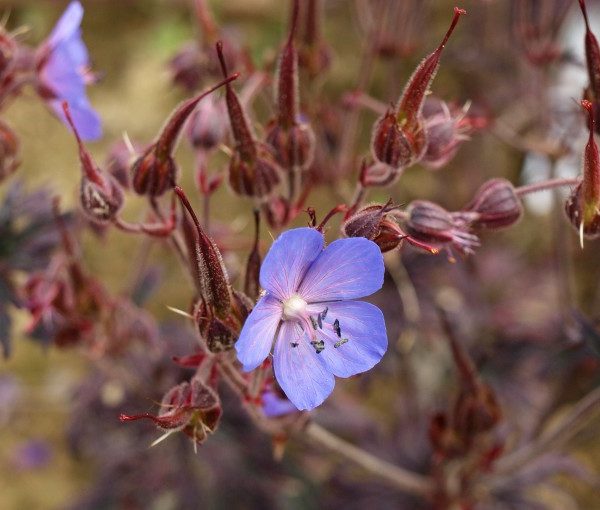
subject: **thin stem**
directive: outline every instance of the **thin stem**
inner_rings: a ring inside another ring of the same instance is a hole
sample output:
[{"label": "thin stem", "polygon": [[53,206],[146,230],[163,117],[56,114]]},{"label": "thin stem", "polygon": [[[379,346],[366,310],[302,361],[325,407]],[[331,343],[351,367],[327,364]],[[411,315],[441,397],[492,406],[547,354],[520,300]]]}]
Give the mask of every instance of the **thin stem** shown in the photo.
[{"label": "thin stem", "polygon": [[577,186],[580,182],[580,178],[556,178],[545,181],[533,183],[515,188],[516,195],[521,197],[531,193],[547,190],[560,187],[571,186]]},{"label": "thin stem", "polygon": [[316,423],[311,422],[301,433],[311,442],[352,462],[398,489],[404,492],[424,497],[432,494],[435,488],[433,481],[429,478],[404,469],[379,458],[339,438]]},{"label": "thin stem", "polygon": [[561,420],[550,432],[543,435],[536,441],[531,443],[500,459],[496,465],[494,472],[498,474],[505,474],[513,472],[533,460],[539,456],[558,448],[575,436],[584,425],[593,417],[600,412],[600,387],[592,391],[580,400],[571,410],[566,417]]}]

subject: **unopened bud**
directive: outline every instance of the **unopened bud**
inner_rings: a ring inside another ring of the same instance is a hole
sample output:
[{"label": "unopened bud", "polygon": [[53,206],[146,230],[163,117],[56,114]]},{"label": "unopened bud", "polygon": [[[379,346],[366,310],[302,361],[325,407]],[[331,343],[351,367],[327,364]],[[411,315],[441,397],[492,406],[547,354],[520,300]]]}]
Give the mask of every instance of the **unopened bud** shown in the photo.
[{"label": "unopened bud", "polygon": [[450,213],[440,206],[432,202],[422,200],[418,200],[410,203],[406,210],[408,216],[406,227],[411,237],[428,245],[435,247],[453,246],[463,253],[472,253],[479,244],[478,238],[469,232],[469,224],[458,214]]},{"label": "unopened bud", "polygon": [[288,128],[283,127],[273,122],[267,129],[266,142],[273,148],[273,152],[276,160],[283,168],[288,168],[297,167],[301,170],[305,170],[312,164],[314,157],[316,141],[314,132],[308,123],[298,122]]},{"label": "unopened bud", "polygon": [[463,209],[466,211],[478,213],[479,216],[473,221],[473,226],[481,227],[489,229],[498,229],[510,226],[516,223],[522,216],[523,210],[521,201],[515,192],[514,186],[507,180],[502,178],[496,178],[488,181],[479,188],[470,204]]},{"label": "unopened bud", "polygon": [[446,165],[456,154],[461,143],[469,138],[471,126],[468,122],[464,122],[466,115],[466,110],[451,106],[438,99],[428,98],[425,102],[423,110],[424,125],[426,130],[427,146],[420,162],[430,169],[438,169]]},{"label": "unopened bud", "polygon": [[584,18],[586,28],[585,41],[585,48],[586,60],[590,84],[590,88],[595,101],[600,101],[600,47],[597,39],[591,30],[586,8],[585,0],[579,0],[580,7]]},{"label": "unopened bud", "polygon": [[572,192],[565,205],[565,211],[572,224],[580,233],[581,238],[585,237],[594,238],[600,236],[600,156],[597,145],[594,139],[595,123],[593,104],[583,99],[581,106],[587,110],[589,121],[589,138],[585,148],[582,181]]},{"label": "unopened bud", "polygon": [[68,104],[65,100],[62,105],[66,118],[76,138],[82,170],[82,176],[80,188],[80,200],[83,210],[89,218],[99,223],[107,223],[115,219],[123,204],[124,200],[123,191],[115,178],[98,167],[83,144],[72,118]]},{"label": "unopened bud", "polygon": [[137,159],[132,168],[132,179],[133,189],[139,194],[154,196],[159,196],[169,189],[176,185],[178,170],[177,166],[173,158],[173,154],[183,126],[200,101],[220,87],[236,79],[239,74],[235,74],[226,78],[208,90],[180,104],[171,115],[155,142]]},{"label": "unopened bud", "polygon": [[376,204],[367,206],[361,209],[345,221],[342,226],[342,232],[348,237],[364,237],[375,242],[380,248],[382,252],[389,251],[397,247],[405,236],[404,232],[400,228],[396,221],[387,214],[396,207],[391,205],[391,201],[384,205]]},{"label": "unopened bud", "polygon": [[224,104],[221,99],[217,99],[213,96],[209,96],[205,101],[201,102],[196,110],[189,119],[187,134],[191,144],[195,149],[202,150],[211,150],[217,147],[225,138],[227,126],[226,125]]},{"label": "unopened bud", "polygon": [[299,52],[299,65],[306,70],[310,78],[314,78],[320,76],[327,71],[331,64],[331,51],[323,39],[321,30],[322,12],[322,0],[307,0],[304,28],[304,33],[302,39],[302,43]]}]

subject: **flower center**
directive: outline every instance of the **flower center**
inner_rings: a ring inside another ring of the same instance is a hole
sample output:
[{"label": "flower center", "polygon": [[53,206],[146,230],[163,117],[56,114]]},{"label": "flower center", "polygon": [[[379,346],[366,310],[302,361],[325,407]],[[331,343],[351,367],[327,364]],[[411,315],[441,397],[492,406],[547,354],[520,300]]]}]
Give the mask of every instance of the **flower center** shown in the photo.
[{"label": "flower center", "polygon": [[306,301],[299,296],[300,295],[295,294],[285,301],[283,303],[283,320],[295,320],[299,321],[306,320],[307,315],[306,311],[307,305]]}]

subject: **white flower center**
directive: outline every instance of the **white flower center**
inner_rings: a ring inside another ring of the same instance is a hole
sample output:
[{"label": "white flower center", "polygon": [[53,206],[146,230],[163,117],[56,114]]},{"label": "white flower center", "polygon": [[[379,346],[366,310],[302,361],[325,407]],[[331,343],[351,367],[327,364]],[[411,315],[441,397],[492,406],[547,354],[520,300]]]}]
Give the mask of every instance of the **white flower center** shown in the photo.
[{"label": "white flower center", "polygon": [[300,295],[295,294],[283,302],[283,320],[306,320],[307,315],[306,312],[307,305],[306,301],[299,296]]}]

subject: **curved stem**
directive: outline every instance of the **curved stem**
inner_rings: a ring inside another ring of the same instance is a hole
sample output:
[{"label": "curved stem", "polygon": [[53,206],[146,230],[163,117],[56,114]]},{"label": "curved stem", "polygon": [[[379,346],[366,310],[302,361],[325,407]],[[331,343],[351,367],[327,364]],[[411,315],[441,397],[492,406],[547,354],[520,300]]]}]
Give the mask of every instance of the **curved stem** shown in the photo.
[{"label": "curved stem", "polygon": [[516,194],[521,197],[531,193],[548,190],[559,187],[571,186],[575,186],[579,184],[581,178],[557,178],[522,186],[515,188]]},{"label": "curved stem", "polygon": [[316,423],[310,422],[302,432],[303,436],[313,443],[331,452],[335,453],[361,467],[373,475],[387,482],[396,488],[404,492],[424,497],[433,493],[435,486],[432,479],[404,469],[379,458],[339,438]]}]

